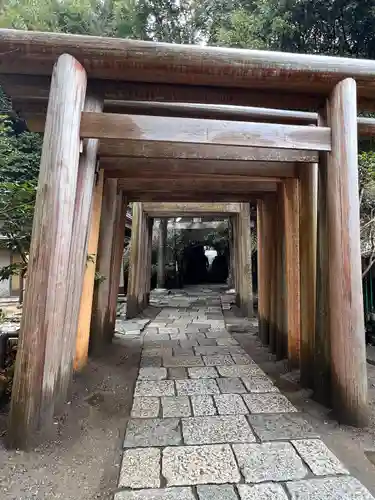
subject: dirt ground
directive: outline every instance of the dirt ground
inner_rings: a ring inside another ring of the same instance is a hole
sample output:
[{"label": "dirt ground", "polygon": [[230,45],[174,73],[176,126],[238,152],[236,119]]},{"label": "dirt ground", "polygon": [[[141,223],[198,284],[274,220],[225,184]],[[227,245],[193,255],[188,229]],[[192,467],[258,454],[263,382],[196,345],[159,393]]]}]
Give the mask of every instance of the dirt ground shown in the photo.
[{"label": "dirt ground", "polygon": [[73,396],[65,414],[55,421],[56,429],[56,439],[27,453],[23,452],[6,450],[4,446],[6,423],[6,410],[0,411],[0,432],[3,440],[0,444],[0,500],[33,500],[56,499],[70,500],[113,499],[112,493],[116,489],[119,470],[122,444],[126,423],[130,413],[134,384],[137,376],[140,354],[139,342],[120,341],[116,339],[99,360],[90,360],[88,367],[74,381]]},{"label": "dirt ground", "polygon": [[255,335],[235,333],[232,334],[255,361],[274,381],[279,388],[303,414],[306,419],[320,435],[326,444],[341,460],[349,470],[353,476],[357,477],[375,497],[375,366],[367,364],[368,372],[369,395],[371,416],[369,427],[362,429],[340,425],[332,416],[330,410],[315,402],[311,397],[311,391],[301,389],[295,382],[285,380],[283,376],[287,371],[285,362],[274,362],[268,350],[263,347]]}]

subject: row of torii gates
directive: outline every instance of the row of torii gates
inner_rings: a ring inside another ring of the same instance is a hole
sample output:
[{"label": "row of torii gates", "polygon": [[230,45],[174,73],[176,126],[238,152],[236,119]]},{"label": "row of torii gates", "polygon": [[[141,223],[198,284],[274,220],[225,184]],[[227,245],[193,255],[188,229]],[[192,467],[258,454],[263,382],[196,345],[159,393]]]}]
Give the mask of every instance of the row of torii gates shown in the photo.
[{"label": "row of torii gates", "polygon": [[[92,308],[90,345],[94,354],[113,338],[126,202],[137,202],[134,237],[138,242],[133,249],[128,307],[137,313],[147,302],[150,260],[150,217],[158,215],[141,208],[144,203],[241,203],[241,210],[233,215],[237,290],[242,311],[251,313],[251,290],[249,284],[249,201],[257,202],[259,234],[259,311],[261,338],[280,357],[288,356],[291,368],[300,367],[303,384],[311,387],[334,408],[340,421],[362,426],[367,420],[367,383],[360,255],[357,156],[358,135],[374,135],[375,120],[357,117],[357,111],[375,110],[375,61],[247,50],[165,44],[120,39],[0,30],[0,82],[32,130],[44,132],[44,137],[25,298],[12,397],[9,428],[9,445],[26,447],[40,430],[44,435],[68,397],[78,339],[88,338]],[[94,289],[94,265],[106,279]],[[86,354],[78,352],[76,360],[84,359]]]}]

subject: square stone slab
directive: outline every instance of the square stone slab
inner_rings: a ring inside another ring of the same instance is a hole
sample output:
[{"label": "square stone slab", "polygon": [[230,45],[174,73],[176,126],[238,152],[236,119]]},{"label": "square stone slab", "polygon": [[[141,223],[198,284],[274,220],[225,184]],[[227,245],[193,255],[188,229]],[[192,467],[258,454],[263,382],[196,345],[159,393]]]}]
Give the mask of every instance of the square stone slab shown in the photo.
[{"label": "square stone slab", "polygon": [[176,380],[177,379],[183,379],[188,378],[188,376],[187,369],[183,367],[178,367],[174,368],[168,368],[168,378]]},{"label": "square stone slab", "polygon": [[238,345],[238,343],[234,338],[230,337],[226,338],[218,338],[217,341],[217,345],[222,346],[233,346]]},{"label": "square stone slab", "polygon": [[242,474],[246,483],[255,483],[267,481],[284,481],[304,478],[308,473],[307,469],[291,444],[282,442],[282,443],[245,444],[233,445],[233,449]]},{"label": "square stone slab", "polygon": [[198,417],[186,418],[182,419],[182,429],[184,440],[186,444],[205,444],[224,443],[255,442],[255,437],[250,428],[246,419],[242,414],[238,416],[220,416]]},{"label": "square stone slab", "polygon": [[167,378],[167,372],[166,368],[152,367],[143,367],[145,368],[140,368],[138,378],[140,380],[162,380]]},{"label": "square stone slab", "polygon": [[228,365],[232,365],[235,363],[234,362],[230,355],[208,355],[206,356],[202,356],[203,358],[204,364],[207,366],[217,366]]},{"label": "square stone slab", "polygon": [[161,400],[162,410],[162,414],[163,418],[170,417],[187,417],[191,416],[190,402],[188,396],[172,396],[170,397],[162,397]]},{"label": "square stone slab", "polygon": [[224,445],[200,446],[167,447],[163,450],[162,457],[162,473],[166,480],[168,486],[179,485],[213,484],[234,483],[240,482],[240,476],[231,447],[228,444]]},{"label": "square stone slab", "polygon": [[220,392],[215,379],[198,379],[194,380],[190,379],[186,379],[184,380],[176,380],[176,387],[178,395],[187,395],[191,396],[198,395],[206,395],[219,394]]},{"label": "square stone slab", "polygon": [[238,378],[218,378],[217,381],[220,391],[225,394],[226,393],[247,393],[247,391],[241,380]]},{"label": "square stone slab", "polygon": [[183,348],[191,348],[197,345],[198,343],[198,341],[196,340],[186,340],[182,339],[181,341],[180,339],[180,346]]},{"label": "square stone slab", "polygon": [[297,410],[290,402],[286,397],[281,394],[277,393],[267,393],[263,394],[247,394],[243,397],[246,404],[251,413],[280,413],[297,412]]},{"label": "square stone slab", "polygon": [[207,485],[197,486],[197,491],[199,500],[239,500],[232,485],[227,484],[225,485]]},{"label": "square stone slab", "polygon": [[218,415],[242,415],[250,413],[248,409],[239,394],[222,394],[220,395],[214,396],[215,403],[218,410]]},{"label": "square stone slab", "polygon": [[167,357],[163,358],[163,366],[166,367],[185,367],[204,366],[204,364],[201,357],[199,356],[175,356],[171,357]]},{"label": "square stone slab", "polygon": [[289,500],[282,486],[278,484],[272,483],[265,483],[261,484],[252,486],[246,485],[241,484],[237,486],[241,500]]},{"label": "square stone slab", "polygon": [[294,446],[299,454],[307,464],[315,475],[324,475],[349,474],[348,470],[343,465],[339,460],[326,446],[320,439],[307,439],[305,440],[298,440],[292,441],[293,446]]},{"label": "square stone slab", "polygon": [[252,358],[248,355],[247,354],[235,353],[233,351],[233,347],[231,350],[231,354],[232,358],[237,365],[250,365],[255,364],[255,363]]},{"label": "square stone slab", "polygon": [[217,415],[216,409],[214,405],[213,398],[212,396],[205,396],[191,396],[191,402],[194,416],[210,416]]},{"label": "square stone slab", "polygon": [[151,489],[135,491],[127,491],[119,492],[115,494],[114,500],[196,500],[191,488],[164,488],[162,489]]},{"label": "square stone slab", "polygon": [[179,419],[175,418],[162,419],[157,418],[153,419],[130,419],[127,426],[124,443],[124,447],[145,447],[158,446],[177,445],[181,443],[181,436],[179,423]]},{"label": "square stone slab", "polygon": [[219,327],[215,329],[213,328],[211,328],[206,331],[206,337],[208,338],[212,338],[216,339],[221,338],[228,338],[231,336],[230,335],[227,330],[226,330],[221,327],[219,329]]},{"label": "square stone slab", "polygon": [[133,402],[131,413],[131,418],[154,418],[159,416],[160,400],[156,397],[134,397]]},{"label": "square stone slab", "polygon": [[211,339],[203,338],[198,340],[198,344],[201,346],[214,346],[218,345],[218,344],[216,339]]},{"label": "square stone slab", "polygon": [[175,395],[174,385],[174,381],[170,380],[163,380],[159,381],[147,380],[143,381],[137,381],[134,393],[134,396],[152,396],[156,397],[163,396],[171,396]]},{"label": "square stone slab", "polygon": [[191,368],[188,368],[188,373],[190,378],[194,379],[209,378],[216,378],[219,376],[218,373],[214,367],[195,367]]},{"label": "square stone slab", "polygon": [[160,347],[152,347],[144,348],[142,352],[142,357],[155,357],[153,356],[159,357],[168,356],[172,356],[173,350],[172,352],[172,347],[168,346],[164,346]]},{"label": "square stone slab", "polygon": [[279,393],[279,389],[277,388],[267,376],[258,375],[254,375],[249,377],[242,377],[242,381],[249,392],[258,393],[270,393],[274,392]]},{"label": "square stone slab", "polygon": [[230,354],[229,348],[226,346],[195,346],[194,348],[196,355],[206,355],[204,356],[211,355],[226,355]]},{"label": "square stone slab", "polygon": [[159,356],[152,356],[148,357],[142,357],[140,363],[140,367],[161,367],[162,362],[162,358]]},{"label": "square stone slab", "polygon": [[160,449],[156,448],[127,449],[124,453],[121,466],[120,477],[118,486],[128,488],[156,488],[160,486]]},{"label": "square stone slab", "polygon": [[189,348],[177,347],[173,349],[173,355],[176,356],[194,356],[194,353],[192,348]]},{"label": "square stone slab", "polygon": [[259,437],[263,441],[269,441],[293,439],[315,437],[319,437],[310,425],[299,415],[291,413],[292,414],[266,415],[249,415],[248,418],[251,425]]},{"label": "square stone slab", "polygon": [[231,378],[238,377],[242,378],[247,377],[251,377],[255,376],[264,375],[264,373],[258,366],[254,364],[255,365],[244,365],[222,366],[218,366],[217,370],[222,377],[226,377]]},{"label": "square stone slab", "polygon": [[287,488],[291,496],[291,500],[302,500],[306,499],[311,500],[374,500],[374,497],[370,493],[357,479],[346,476],[341,477],[327,478],[320,478],[289,482],[287,484]]}]

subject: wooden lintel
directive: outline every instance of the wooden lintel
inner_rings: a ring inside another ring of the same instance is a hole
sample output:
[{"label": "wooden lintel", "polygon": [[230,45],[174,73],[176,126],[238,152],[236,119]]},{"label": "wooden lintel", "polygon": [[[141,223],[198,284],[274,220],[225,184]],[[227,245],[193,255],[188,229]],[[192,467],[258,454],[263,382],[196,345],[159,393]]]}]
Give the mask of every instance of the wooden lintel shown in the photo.
[{"label": "wooden lintel", "polygon": [[203,192],[212,194],[217,193],[233,194],[238,193],[265,192],[275,192],[277,183],[264,181],[254,182],[240,179],[240,180],[226,182],[220,179],[218,180],[208,176],[205,179],[201,180],[194,177],[182,179],[170,178],[157,179],[143,178],[133,179],[123,178],[119,179],[118,183],[119,189],[135,192],[162,192],[169,191],[171,194],[179,192],[186,193],[192,193]]},{"label": "wooden lintel", "polygon": [[227,161],[223,160],[170,159],[140,158],[105,158],[101,157],[100,166],[105,172],[106,177],[114,177],[116,178],[127,177],[131,178],[136,177],[182,177],[187,175],[191,177],[212,175],[219,176],[225,175],[230,178],[240,176],[246,176],[268,178],[295,177],[296,173],[295,165],[289,162],[284,163],[270,162],[253,162],[238,160]]},{"label": "wooden lintel", "polygon": [[233,193],[212,193],[203,191],[199,193],[162,191],[158,192],[139,192],[127,191],[127,197],[129,201],[134,202],[177,202],[181,204],[186,203],[200,203],[204,202],[213,203],[231,203],[255,201],[262,198],[268,194],[263,192]]},{"label": "wooden lintel", "polygon": [[264,123],[225,121],[204,119],[146,116],[140,115],[127,115],[83,112],[81,122],[81,137],[86,138],[133,140],[145,140],[161,142],[173,142],[193,144],[209,144],[288,149],[303,149],[313,151],[331,151],[331,135],[329,127],[309,127],[297,125],[284,125]]},{"label": "wooden lintel", "polygon": [[145,203],[143,206],[143,210],[153,217],[167,217],[168,215],[175,216],[181,214],[189,214],[189,216],[197,216],[211,214],[223,214],[238,213],[240,210],[240,203],[184,203],[182,206],[181,203]]},{"label": "wooden lintel", "polygon": [[133,140],[127,140],[121,141],[104,139],[100,141],[100,158],[121,157],[129,158],[136,157],[151,159],[159,158],[209,160],[226,160],[277,162],[289,162],[294,163],[305,162],[310,163],[318,161],[318,153],[314,151],[268,148],[257,148],[245,146],[227,146],[207,144],[182,144],[167,142],[157,142],[141,140],[137,141]]}]

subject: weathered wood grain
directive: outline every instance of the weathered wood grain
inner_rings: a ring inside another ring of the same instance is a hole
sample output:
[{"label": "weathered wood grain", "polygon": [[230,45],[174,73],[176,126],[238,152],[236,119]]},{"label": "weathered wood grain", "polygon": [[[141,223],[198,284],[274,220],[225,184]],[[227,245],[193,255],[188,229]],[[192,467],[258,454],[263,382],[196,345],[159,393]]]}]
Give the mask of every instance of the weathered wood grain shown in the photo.
[{"label": "weathered wood grain", "polygon": [[87,113],[82,113],[81,128],[81,136],[90,138],[153,141],[160,142],[173,142],[193,144],[208,144],[289,149],[300,149],[312,151],[330,151],[330,128],[299,126],[301,125],[282,125],[266,123],[242,122],[201,119],[112,114],[106,113]]},{"label": "weathered wood grain", "polygon": [[44,433],[52,425],[61,355],[62,335],[69,289],[68,280],[70,267],[76,265],[70,253],[74,217],[80,144],[79,125],[86,92],[86,73],[82,66],[70,55],[62,55],[58,60],[53,71],[36,200],[28,272],[27,288],[22,314],[21,331],[16,364],[9,421],[9,445],[24,448],[30,444],[37,428],[44,426]]},{"label": "weathered wood grain", "polygon": [[300,292],[301,326],[300,373],[301,386],[313,388],[314,370],[315,329],[316,303],[316,268],[317,236],[317,206],[318,184],[318,164],[311,164],[299,169],[299,195],[300,209],[299,236],[300,260]]},{"label": "weathered wood grain", "polygon": [[106,179],[104,182],[98,246],[97,261],[96,269],[102,279],[95,284],[92,312],[90,340],[89,350],[92,355],[99,355],[102,351],[104,346],[111,340],[110,315],[110,297],[112,281],[112,259],[115,236],[115,226],[117,211],[117,180],[113,179]]},{"label": "weathered wood grain", "polygon": [[286,306],[288,345],[288,361],[290,369],[298,369],[300,364],[300,329],[301,325],[300,308],[300,263],[299,240],[299,183],[298,179],[289,179],[284,181],[283,186],[284,217],[285,237],[285,259],[286,281]]},{"label": "weathered wood grain", "polygon": [[[161,218],[159,225],[158,245],[157,270],[157,288],[165,288],[165,265],[167,232],[168,218]],[[147,206],[145,206],[143,210],[147,211]]]},{"label": "weathered wood grain", "polygon": [[141,286],[141,267],[143,264],[141,261],[142,241],[141,234],[142,228],[143,210],[142,203],[133,203],[132,210],[132,223],[131,246],[129,256],[127,303],[127,318],[133,318],[139,313],[139,290]]},{"label": "weathered wood grain", "polygon": [[356,106],[356,82],[352,79],[345,79],[336,86],[330,98],[329,110],[333,149],[328,157],[326,203],[327,203],[329,293],[328,295],[331,347],[332,399],[333,407],[340,421],[354,425],[363,425],[368,421],[367,378],[361,269],[358,173],[357,147]]},{"label": "weathered wood grain", "polygon": [[150,216],[154,217],[179,216],[186,214],[193,216],[201,216],[202,214],[213,215],[231,213],[238,213],[240,210],[240,204],[238,203],[194,203],[183,203],[185,204],[165,202],[167,203],[145,203],[143,206],[143,210]]}]

